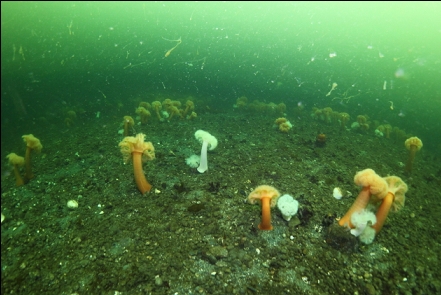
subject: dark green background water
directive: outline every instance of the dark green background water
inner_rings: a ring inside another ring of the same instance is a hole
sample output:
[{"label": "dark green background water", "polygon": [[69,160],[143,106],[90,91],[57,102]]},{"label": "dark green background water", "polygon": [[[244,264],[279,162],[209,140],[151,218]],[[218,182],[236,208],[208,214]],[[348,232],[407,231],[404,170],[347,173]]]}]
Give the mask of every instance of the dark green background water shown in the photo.
[{"label": "dark green background water", "polygon": [[[327,3],[323,2],[303,3],[272,3],[136,2],[61,2],[57,3],[27,2],[1,2],[1,45],[2,135],[6,124],[15,126],[21,122],[56,113],[66,104],[84,105],[85,109],[106,113],[105,108],[111,107],[131,96],[141,96],[146,93],[176,94],[215,98],[224,108],[231,108],[237,97],[244,95],[253,100],[284,102],[292,109],[300,102],[307,108],[329,106],[336,110],[349,112],[352,117],[362,113],[387,122],[421,138],[426,148],[440,149],[441,83],[441,5],[437,3]],[[347,103],[331,99],[343,95],[346,90],[348,95],[358,95]],[[170,41],[179,38],[183,41],[166,58],[164,54],[178,43]],[[334,81],[338,86],[331,96],[325,96]],[[390,110],[390,100],[395,106]]]}]

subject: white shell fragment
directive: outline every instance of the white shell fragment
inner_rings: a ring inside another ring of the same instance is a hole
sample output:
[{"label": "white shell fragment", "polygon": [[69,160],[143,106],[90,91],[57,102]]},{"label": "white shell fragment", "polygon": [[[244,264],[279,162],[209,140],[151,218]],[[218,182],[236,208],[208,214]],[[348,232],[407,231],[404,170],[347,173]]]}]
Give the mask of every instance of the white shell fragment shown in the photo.
[{"label": "white shell fragment", "polygon": [[339,200],[341,199],[343,195],[341,189],[339,187],[335,187],[333,191],[333,196],[334,198]]},{"label": "white shell fragment", "polygon": [[67,207],[71,209],[75,209],[78,208],[78,202],[75,200],[69,200],[67,203]]}]

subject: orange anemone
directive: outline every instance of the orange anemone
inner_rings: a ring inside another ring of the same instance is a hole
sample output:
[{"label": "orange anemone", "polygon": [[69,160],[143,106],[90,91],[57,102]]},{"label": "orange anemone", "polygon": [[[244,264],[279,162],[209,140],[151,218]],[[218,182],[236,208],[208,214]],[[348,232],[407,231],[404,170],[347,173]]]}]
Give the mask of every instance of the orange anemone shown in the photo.
[{"label": "orange anemone", "polygon": [[25,179],[28,180],[33,179],[34,175],[32,171],[31,158],[31,153],[34,149],[36,152],[40,152],[42,148],[42,146],[39,139],[35,137],[31,134],[27,135],[23,135],[22,137],[24,141],[26,143],[25,164],[26,168]]},{"label": "orange anemone", "polygon": [[24,185],[24,182],[20,174],[18,166],[23,166],[25,162],[24,158],[14,153],[11,153],[6,156],[8,158],[9,162],[14,168],[14,173],[16,180],[16,186],[20,186]]},{"label": "orange anemone", "polygon": [[123,118],[124,136],[128,136],[130,132],[130,130],[133,126],[134,125],[134,121],[132,117],[130,116],[124,116]]},{"label": "orange anemone", "polygon": [[354,180],[355,184],[363,187],[363,188],[356,199],[353,204],[347,212],[339,221],[339,226],[347,226],[354,229],[354,226],[351,222],[351,217],[353,213],[359,212],[364,209],[365,209],[369,202],[371,194],[378,196],[379,198],[383,198],[387,193],[388,186],[386,180],[382,178],[371,169],[367,169],[360,171],[354,176]]},{"label": "orange anemone", "polygon": [[405,193],[407,192],[408,188],[407,184],[399,177],[395,176],[389,176],[384,178],[388,185],[388,192],[386,196],[382,198],[378,197],[373,198],[376,200],[381,200],[381,204],[377,211],[376,216],[377,221],[372,227],[375,231],[378,234],[382,228],[387,218],[389,212],[391,208],[396,212],[404,206],[405,198]]},{"label": "orange anemone", "polygon": [[154,148],[151,142],[144,142],[145,134],[140,133],[133,137],[126,137],[119,143],[125,164],[132,158],[133,162],[134,172],[135,181],[140,192],[143,194],[150,191],[152,186],[147,180],[143,172],[142,163],[148,160],[151,160],[155,158]]},{"label": "orange anemone", "polygon": [[257,187],[249,194],[248,199],[251,204],[254,204],[256,201],[261,203],[262,209],[262,218],[261,222],[258,226],[259,229],[264,230],[271,230],[274,228],[271,224],[271,207],[273,207],[277,204],[277,200],[280,195],[277,189],[271,186],[267,185],[261,185]]},{"label": "orange anemone", "polygon": [[409,151],[409,155],[408,160],[406,166],[406,172],[410,173],[411,172],[416,153],[418,151],[422,148],[423,145],[421,140],[417,137],[409,137],[405,142],[405,146]]}]

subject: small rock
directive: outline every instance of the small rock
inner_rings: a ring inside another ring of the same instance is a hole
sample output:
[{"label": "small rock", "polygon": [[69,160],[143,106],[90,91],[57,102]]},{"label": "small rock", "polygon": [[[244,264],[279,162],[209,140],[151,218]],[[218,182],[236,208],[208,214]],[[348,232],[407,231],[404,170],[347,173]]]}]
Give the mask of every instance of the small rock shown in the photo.
[{"label": "small rock", "polygon": [[219,259],[220,258],[224,258],[228,256],[228,250],[220,246],[215,246],[211,248],[210,247],[209,252],[210,254]]},{"label": "small rock", "polygon": [[156,275],[155,278],[155,283],[157,286],[161,286],[163,283],[163,282],[160,276],[158,275]]}]

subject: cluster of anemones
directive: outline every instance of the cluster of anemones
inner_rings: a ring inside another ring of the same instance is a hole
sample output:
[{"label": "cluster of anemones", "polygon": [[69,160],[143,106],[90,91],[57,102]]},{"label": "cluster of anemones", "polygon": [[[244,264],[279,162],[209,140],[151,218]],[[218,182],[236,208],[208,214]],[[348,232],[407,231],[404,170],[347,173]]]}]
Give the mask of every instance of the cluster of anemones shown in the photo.
[{"label": "cluster of anemones", "polygon": [[277,104],[272,102],[268,103],[261,102],[257,100],[256,100],[250,103],[248,103],[248,99],[246,96],[242,96],[238,98],[237,97],[236,104],[234,104],[234,108],[236,108],[250,111],[255,112],[270,112],[277,113],[281,115],[285,115],[286,110],[286,106],[284,102]]},{"label": "cluster of anemones", "polygon": [[[35,137],[31,134],[27,135],[23,135],[22,137],[26,145],[25,157],[18,156],[17,154],[13,153],[8,154],[7,156],[10,165],[12,165],[14,169],[14,173],[16,181],[16,185],[19,186],[24,185],[24,183],[29,181],[30,179],[34,178],[34,174],[32,171],[31,159],[31,155],[32,151],[40,152],[43,146],[41,144],[39,139]],[[25,165],[25,181],[21,176],[19,169],[19,167]]]},{"label": "cluster of anemones", "polygon": [[[405,194],[408,188],[402,179],[396,176],[390,176],[382,178],[371,169],[365,169],[355,174],[354,181],[356,185],[363,187],[353,204],[347,212],[339,221],[339,225],[350,228],[353,235],[358,236],[363,243],[368,244],[372,243],[375,237],[381,230],[391,209],[396,211],[400,209],[404,206],[405,198]],[[375,214],[367,209],[367,205],[371,202],[380,204]]]},{"label": "cluster of anemones", "polygon": [[322,109],[313,106],[312,110],[311,117],[316,120],[325,122],[329,124],[335,123],[340,125],[342,129],[345,129],[350,118],[349,114],[345,112],[341,112],[333,111],[331,107],[326,107]]},{"label": "cluster of anemones", "polygon": [[194,116],[197,114],[192,111],[194,110],[194,105],[193,101],[189,100],[186,101],[185,108],[182,107],[182,103],[180,101],[168,99],[165,99],[162,103],[163,115],[165,111],[166,112],[165,116],[169,116],[168,117],[169,122],[174,116],[180,117],[182,119],[187,117],[189,120],[192,115],[193,112]]},{"label": "cluster of anemones", "polygon": [[165,101],[153,101],[151,104],[146,102],[141,102],[139,106],[136,111],[141,118],[141,123],[147,123],[147,121],[150,116],[150,109],[155,113],[158,120],[161,121],[169,121],[175,117],[190,119],[196,118],[197,116],[196,112],[194,112],[194,102],[191,100],[187,100],[184,107],[180,101],[168,99],[163,100]]},{"label": "cluster of anemones", "polygon": [[287,119],[282,117],[283,118],[280,118],[276,119],[274,123],[277,128],[282,132],[288,132],[293,126]]},{"label": "cluster of anemones", "polygon": [[[135,113],[139,116],[135,119],[138,121],[139,119],[140,124],[146,124],[149,122],[151,115],[151,111],[155,113],[159,121],[170,121],[174,117],[193,119],[197,117],[197,115],[194,111],[194,105],[193,101],[189,100],[186,101],[185,108],[182,108],[182,105],[180,101],[173,100],[169,99],[165,99],[162,103],[159,101],[153,101],[151,104],[147,102],[140,102],[139,106],[136,108]],[[125,136],[129,136],[130,134],[134,134],[133,127],[136,121],[130,116],[124,116],[122,124],[124,128],[120,132]]]}]

